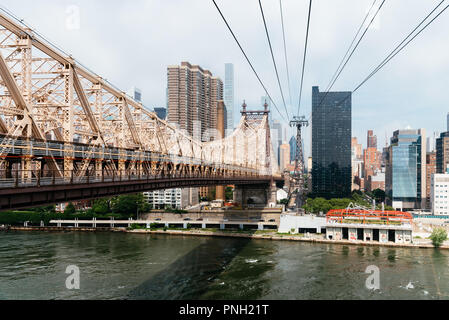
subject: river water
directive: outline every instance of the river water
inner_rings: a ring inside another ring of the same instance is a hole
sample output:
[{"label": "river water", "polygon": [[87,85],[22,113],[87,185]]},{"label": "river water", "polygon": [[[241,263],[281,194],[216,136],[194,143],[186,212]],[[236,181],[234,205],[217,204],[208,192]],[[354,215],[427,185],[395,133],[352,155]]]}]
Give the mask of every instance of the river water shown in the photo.
[{"label": "river water", "polygon": [[[279,241],[203,237],[114,233],[78,233],[0,232],[0,299],[447,299],[449,295],[449,251],[442,250],[352,246]],[[80,290],[70,290],[66,288],[66,268],[70,265],[76,265],[80,271]],[[380,289],[376,290],[367,289],[365,282],[370,275],[365,273],[366,268],[372,264],[379,268]]]}]

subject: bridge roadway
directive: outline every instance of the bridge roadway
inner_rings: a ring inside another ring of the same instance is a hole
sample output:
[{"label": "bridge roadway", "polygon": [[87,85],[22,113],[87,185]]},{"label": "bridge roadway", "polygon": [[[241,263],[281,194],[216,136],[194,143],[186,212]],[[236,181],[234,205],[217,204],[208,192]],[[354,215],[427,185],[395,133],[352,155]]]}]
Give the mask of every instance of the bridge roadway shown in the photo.
[{"label": "bridge roadway", "polygon": [[[42,141],[35,139],[27,139],[0,135],[0,161],[4,162],[3,167],[0,171],[0,210],[18,209],[36,206],[114,196],[122,194],[136,193],[155,190],[175,188],[229,185],[238,185],[267,186],[274,181],[278,184],[283,184],[282,176],[261,175],[257,169],[213,162],[195,158],[175,155],[165,155],[158,152],[132,150],[108,147],[98,147],[77,143],[66,143],[55,141]],[[51,170],[43,164],[46,158],[56,159],[59,167],[64,168],[64,161],[68,156],[66,148],[68,144],[74,152],[71,153],[75,160],[81,163],[86,160],[93,162],[86,170],[67,170],[61,169]],[[35,161],[31,170],[23,170],[23,161]]]},{"label": "bridge roadway", "polygon": [[272,176],[246,176],[242,175],[222,176],[193,174],[191,175],[148,175],[108,176],[103,176],[99,178],[90,176],[71,179],[51,177],[41,178],[33,178],[28,181],[22,182],[20,178],[2,179],[0,182],[0,210],[18,209],[36,206],[107,197],[123,194],[136,193],[155,190],[175,188],[226,185],[251,185],[268,186],[272,180]]}]

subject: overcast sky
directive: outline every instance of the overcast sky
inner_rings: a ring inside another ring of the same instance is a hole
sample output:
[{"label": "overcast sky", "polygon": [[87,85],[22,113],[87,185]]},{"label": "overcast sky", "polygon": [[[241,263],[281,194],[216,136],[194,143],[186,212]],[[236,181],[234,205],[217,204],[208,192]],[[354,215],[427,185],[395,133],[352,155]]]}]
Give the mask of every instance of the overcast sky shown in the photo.
[{"label": "overcast sky", "polygon": [[[250,107],[259,107],[263,91],[216,10],[211,0],[24,0],[2,0],[4,6],[85,65],[125,91],[134,85],[142,90],[144,105],[151,107],[166,105],[166,67],[184,61],[199,65],[224,79],[224,63],[234,63],[235,77],[236,116],[244,98]],[[385,146],[385,137],[391,137],[393,130],[407,127],[426,128],[428,133],[446,130],[446,115],[448,111],[449,57],[448,31],[449,27],[449,9],[443,15],[353,96],[353,134],[366,145],[366,130],[373,129],[378,136],[379,148]],[[308,57],[305,76],[302,113],[309,116],[311,108],[311,87],[317,85],[324,90],[350,43],[373,0],[315,0],[312,9]],[[386,0],[374,27],[368,32],[338,81],[333,90],[351,91],[403,39],[440,0]],[[283,0],[292,98],[292,106],[288,94],[278,0],[262,0],[276,59],[290,114],[296,113],[298,103],[300,71],[305,34],[308,0]],[[271,59],[257,0],[216,0],[281,111],[283,107]],[[72,18],[75,10],[79,10],[79,28]],[[306,148],[308,154],[310,134],[306,132]],[[281,118],[274,109],[274,118]]]}]

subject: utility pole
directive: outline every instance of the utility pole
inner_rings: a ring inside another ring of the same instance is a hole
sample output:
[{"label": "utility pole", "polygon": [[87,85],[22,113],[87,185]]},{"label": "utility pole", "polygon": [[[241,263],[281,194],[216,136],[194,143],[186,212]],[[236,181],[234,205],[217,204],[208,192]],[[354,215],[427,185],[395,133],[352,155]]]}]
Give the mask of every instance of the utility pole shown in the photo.
[{"label": "utility pole", "polygon": [[295,167],[293,175],[294,185],[294,192],[296,192],[296,208],[299,213],[304,203],[304,167],[305,169],[304,162],[302,140],[302,127],[308,127],[309,123],[304,116],[294,116],[292,121],[290,121],[290,127],[296,127],[297,130],[296,135],[296,144],[295,163]]}]

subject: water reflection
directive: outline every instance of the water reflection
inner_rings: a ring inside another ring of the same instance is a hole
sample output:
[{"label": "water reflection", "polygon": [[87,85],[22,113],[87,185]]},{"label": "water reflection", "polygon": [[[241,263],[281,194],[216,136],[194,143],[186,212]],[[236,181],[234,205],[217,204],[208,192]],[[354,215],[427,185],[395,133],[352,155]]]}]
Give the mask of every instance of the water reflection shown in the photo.
[{"label": "water reflection", "polygon": [[[372,247],[242,239],[108,233],[0,233],[0,299],[449,299],[449,252],[444,250]],[[65,267],[76,264],[81,270],[81,289],[73,291],[65,289]],[[368,275],[364,272],[369,265],[376,265],[380,271],[380,290],[368,290],[365,285]]]}]

